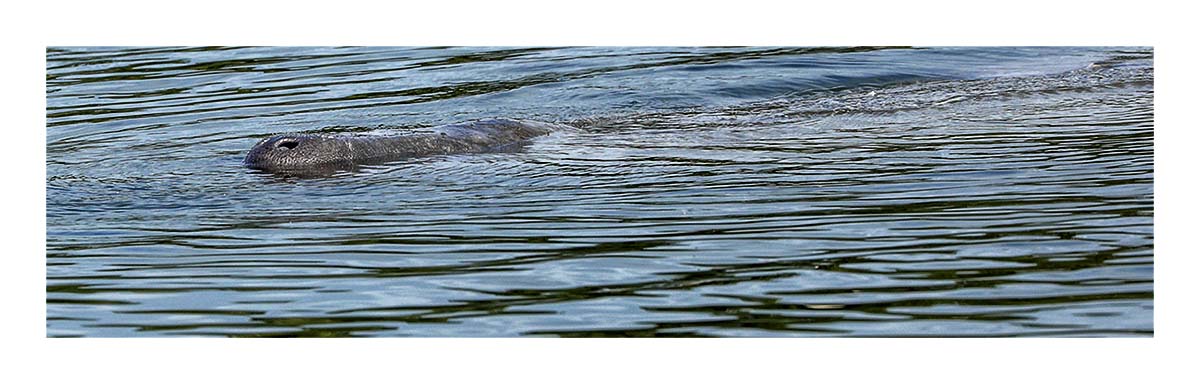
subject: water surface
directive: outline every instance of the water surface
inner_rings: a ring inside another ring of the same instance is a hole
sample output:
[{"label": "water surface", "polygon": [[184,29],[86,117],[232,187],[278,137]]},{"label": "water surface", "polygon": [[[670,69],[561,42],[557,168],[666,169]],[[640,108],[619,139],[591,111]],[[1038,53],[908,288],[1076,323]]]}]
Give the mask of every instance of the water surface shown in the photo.
[{"label": "water surface", "polygon": [[[47,336],[76,336],[1152,336],[1153,330],[1153,64],[1150,48],[659,48],[293,48],[86,48],[47,49]],[[585,132],[551,135],[515,153],[438,156],[375,166],[326,178],[284,178],[242,168],[240,160],[257,139],[284,131],[378,133],[493,117],[532,119],[578,125]]]}]

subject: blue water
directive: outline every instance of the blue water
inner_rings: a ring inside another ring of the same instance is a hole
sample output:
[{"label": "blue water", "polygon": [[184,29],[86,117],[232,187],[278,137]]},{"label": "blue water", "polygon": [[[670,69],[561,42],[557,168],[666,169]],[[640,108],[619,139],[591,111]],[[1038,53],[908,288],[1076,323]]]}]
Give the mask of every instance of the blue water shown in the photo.
[{"label": "blue water", "polygon": [[[1153,51],[1132,47],[844,48],[755,47],[745,48],[596,47],[586,48],[145,48],[48,48],[47,53],[47,336],[1153,336]],[[518,152],[429,157],[376,166],[327,178],[281,178],[246,169],[239,162],[256,140],[281,132],[385,132],[493,117],[530,119],[578,125],[585,132],[551,135]]]}]

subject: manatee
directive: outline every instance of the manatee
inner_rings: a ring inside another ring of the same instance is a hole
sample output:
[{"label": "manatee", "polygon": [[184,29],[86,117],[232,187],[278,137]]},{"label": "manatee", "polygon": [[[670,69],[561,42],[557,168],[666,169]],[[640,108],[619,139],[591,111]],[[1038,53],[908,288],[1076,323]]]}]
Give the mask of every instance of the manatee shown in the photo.
[{"label": "manatee", "polygon": [[280,174],[313,175],[330,174],[343,170],[351,170],[360,165],[378,164],[410,158],[440,155],[505,151],[520,147],[534,138],[558,131],[575,131],[579,129],[566,125],[525,120],[494,119],[439,126],[406,134],[386,135],[320,134],[282,134],[263,139],[250,149],[242,163],[249,168]]}]

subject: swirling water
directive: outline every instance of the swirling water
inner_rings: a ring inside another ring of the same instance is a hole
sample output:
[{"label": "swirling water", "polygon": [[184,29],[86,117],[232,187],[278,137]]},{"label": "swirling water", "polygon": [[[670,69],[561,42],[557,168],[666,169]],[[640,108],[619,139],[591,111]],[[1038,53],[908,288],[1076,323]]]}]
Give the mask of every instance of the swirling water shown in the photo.
[{"label": "swirling water", "polygon": [[[1153,335],[1153,62],[1150,48],[778,48],[467,48],[317,47],[127,48],[48,48],[47,53],[47,336],[1146,336]],[[522,118],[574,124],[585,132],[549,135],[516,152],[443,156],[408,160],[324,178],[280,178],[240,167],[241,156],[259,138],[284,131],[383,132],[491,117]]]}]

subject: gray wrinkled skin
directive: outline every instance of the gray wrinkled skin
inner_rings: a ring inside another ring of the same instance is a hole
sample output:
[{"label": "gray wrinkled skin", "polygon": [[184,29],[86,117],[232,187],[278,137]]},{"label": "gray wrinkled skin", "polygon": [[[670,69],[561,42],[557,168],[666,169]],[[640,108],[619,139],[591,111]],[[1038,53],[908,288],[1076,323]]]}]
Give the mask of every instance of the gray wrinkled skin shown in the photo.
[{"label": "gray wrinkled skin", "polygon": [[250,149],[243,163],[250,168],[278,174],[311,175],[325,175],[367,164],[376,164],[416,157],[465,153],[476,153],[501,151],[526,143],[533,138],[564,130],[574,131],[578,129],[564,125],[523,120],[496,119],[440,126],[410,134],[390,136],[305,134],[283,134],[264,139]]}]

